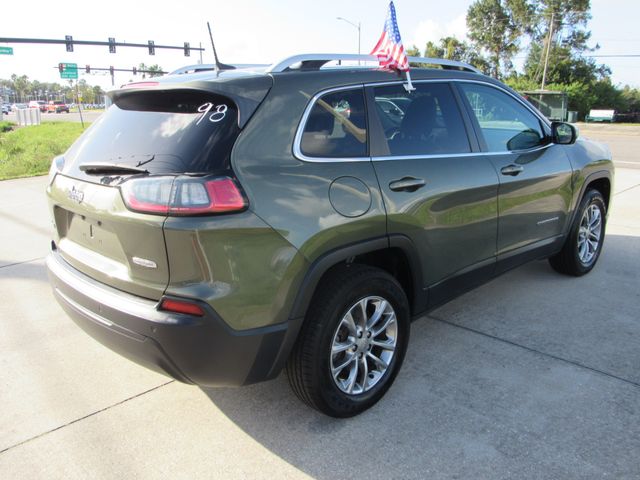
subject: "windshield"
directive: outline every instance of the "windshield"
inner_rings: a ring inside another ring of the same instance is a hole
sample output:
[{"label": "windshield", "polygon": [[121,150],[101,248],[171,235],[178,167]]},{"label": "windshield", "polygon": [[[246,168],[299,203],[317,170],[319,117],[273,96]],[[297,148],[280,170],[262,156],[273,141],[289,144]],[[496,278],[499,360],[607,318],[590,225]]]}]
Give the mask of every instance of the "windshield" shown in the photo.
[{"label": "windshield", "polygon": [[65,155],[65,173],[75,176],[84,176],[79,167],[83,164],[96,163],[142,166],[152,174],[165,173],[209,173],[228,169],[231,149],[239,131],[237,124],[237,108],[230,99],[207,92],[188,90],[135,92],[122,96],[76,141]]}]

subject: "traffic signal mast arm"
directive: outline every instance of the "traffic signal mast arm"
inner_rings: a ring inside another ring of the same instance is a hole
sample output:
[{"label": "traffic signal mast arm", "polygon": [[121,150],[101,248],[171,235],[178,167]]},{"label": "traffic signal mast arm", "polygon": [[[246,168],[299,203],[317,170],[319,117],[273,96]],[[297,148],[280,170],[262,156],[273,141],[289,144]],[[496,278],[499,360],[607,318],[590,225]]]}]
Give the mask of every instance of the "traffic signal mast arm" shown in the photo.
[{"label": "traffic signal mast arm", "polygon": [[[93,67],[89,65],[85,65],[85,73],[90,73],[93,71],[123,72],[130,72],[134,74],[141,73],[148,74],[152,73],[161,74],[165,74],[169,73],[165,71],[149,70],[142,70],[136,67],[129,69],[109,67]],[[53,68],[58,68],[61,74],[65,70],[64,66],[65,64],[61,63],[56,67]]]},{"label": "traffic signal mast arm", "polygon": [[185,56],[190,56],[190,51],[204,51],[205,48],[193,47],[187,42],[180,46],[162,45],[157,45],[152,41],[145,43],[137,43],[117,42],[114,38],[110,37],[110,41],[97,41],[75,40],[70,35],[63,39],[47,39],[25,38],[8,38],[0,37],[0,43],[44,44],[57,44],[66,45],[67,51],[73,51],[73,45],[103,46],[108,46],[111,53],[115,53],[115,47],[125,47],[144,48],[149,50],[150,54],[154,54],[156,49],[163,49],[182,50]]}]

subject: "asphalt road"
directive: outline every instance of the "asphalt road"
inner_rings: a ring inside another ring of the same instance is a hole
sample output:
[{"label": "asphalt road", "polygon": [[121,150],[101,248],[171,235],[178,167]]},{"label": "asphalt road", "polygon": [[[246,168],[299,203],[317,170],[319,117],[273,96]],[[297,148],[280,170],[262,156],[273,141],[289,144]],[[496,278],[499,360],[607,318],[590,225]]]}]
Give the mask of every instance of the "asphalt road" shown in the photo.
[{"label": "asphalt road", "polygon": [[640,169],[618,168],[613,202],[604,251],[594,272],[582,278],[567,278],[554,273],[544,260],[521,267],[437,310],[413,324],[410,346],[402,371],[384,399],[367,413],[349,420],[333,420],[308,409],[295,398],[282,376],[274,381],[240,389],[203,389],[178,383],[133,364],[99,345],[70,322],[52,298],[42,262],[48,250],[50,227],[44,194],[45,177],[0,182],[0,324],[0,477],[4,479],[169,478],[376,478],[569,479],[640,479],[640,201]]},{"label": "asphalt road", "polygon": [[640,168],[640,153],[638,149],[640,145],[640,126],[632,126],[621,124],[580,124],[579,126],[581,135],[587,138],[591,138],[606,143],[610,147],[616,167],[631,168]]}]

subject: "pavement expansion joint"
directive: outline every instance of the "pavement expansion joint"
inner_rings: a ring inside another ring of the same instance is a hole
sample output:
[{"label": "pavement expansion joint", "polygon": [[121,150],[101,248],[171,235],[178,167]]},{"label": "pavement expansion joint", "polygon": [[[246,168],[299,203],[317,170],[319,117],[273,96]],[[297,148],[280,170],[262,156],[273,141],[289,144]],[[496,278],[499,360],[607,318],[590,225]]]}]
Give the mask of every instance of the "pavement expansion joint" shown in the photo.
[{"label": "pavement expansion joint", "polygon": [[640,184],[635,184],[637,185],[634,185],[618,192],[614,193],[614,196],[617,196],[621,194],[634,189],[640,187]]},{"label": "pavement expansion joint", "polygon": [[10,450],[57,431],[64,428],[101,413],[123,404],[127,402],[152,392],[170,384],[175,382],[175,380],[170,380],[166,382],[115,403],[81,417],[37,435],[0,450],[0,455]]},{"label": "pavement expansion joint", "polygon": [[16,262],[4,265],[0,265],[0,269],[25,264],[37,261],[44,260],[45,257],[38,257],[32,259]]},{"label": "pavement expansion joint", "polygon": [[521,348],[531,352],[569,364],[579,368],[587,370],[640,388],[640,383],[624,378],[608,372],[591,367],[587,365],[532,348],[497,336],[486,333],[476,329],[465,326],[446,320],[437,317],[432,315],[427,315],[427,318],[461,329],[496,340],[497,341]]}]

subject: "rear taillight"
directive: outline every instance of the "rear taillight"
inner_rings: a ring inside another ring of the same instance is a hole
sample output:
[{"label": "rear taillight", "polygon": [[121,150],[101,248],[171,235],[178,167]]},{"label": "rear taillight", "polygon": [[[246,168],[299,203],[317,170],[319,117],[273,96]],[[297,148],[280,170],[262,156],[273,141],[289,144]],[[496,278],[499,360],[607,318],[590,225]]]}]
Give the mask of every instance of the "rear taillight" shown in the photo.
[{"label": "rear taillight", "polygon": [[51,185],[57,173],[61,171],[64,165],[64,156],[58,156],[53,159],[48,175],[48,184]]},{"label": "rear taillight", "polygon": [[229,177],[202,178],[198,177],[146,177],[148,178],[132,179],[124,183],[121,187],[122,196],[127,207],[131,210],[144,213],[183,216],[212,214],[242,211],[247,208],[248,204],[236,180]]},{"label": "rear taillight", "polygon": [[197,316],[204,316],[205,312],[198,304],[187,301],[164,298],[160,303],[158,308],[163,311],[192,315]]}]

